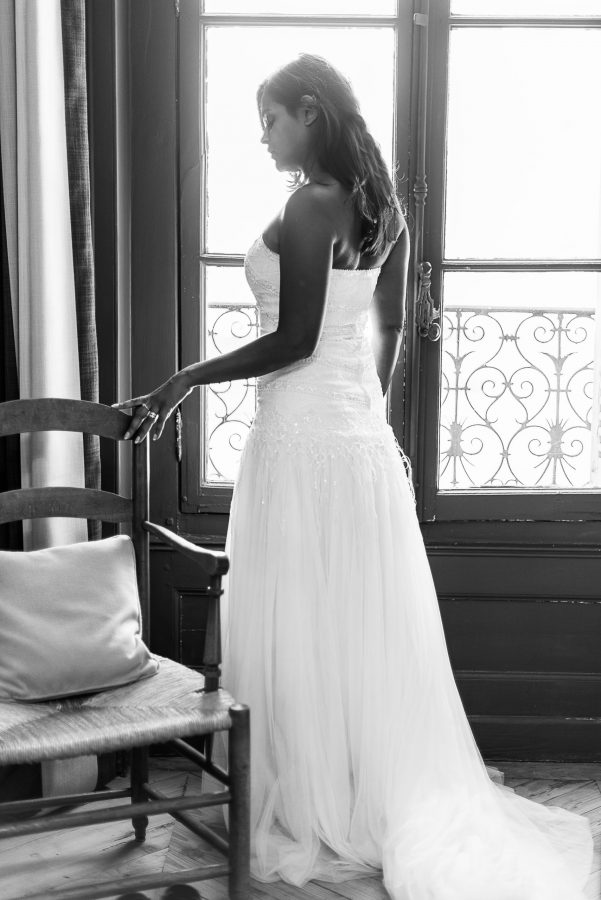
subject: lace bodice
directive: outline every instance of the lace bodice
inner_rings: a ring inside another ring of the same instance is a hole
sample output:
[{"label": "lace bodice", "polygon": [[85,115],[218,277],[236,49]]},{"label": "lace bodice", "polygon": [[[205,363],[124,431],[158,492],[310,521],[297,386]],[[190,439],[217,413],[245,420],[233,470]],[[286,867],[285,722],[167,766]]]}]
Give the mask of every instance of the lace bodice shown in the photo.
[{"label": "lace bodice", "polygon": [[[368,313],[380,269],[347,270],[334,268],[331,272],[323,328],[318,345],[312,356],[277,371],[261,377],[258,381],[259,400],[268,392],[285,391],[300,394],[312,394],[329,404],[350,403],[354,408],[383,410],[381,387],[377,375],[368,329]],[[258,304],[261,335],[268,333],[277,328],[279,301],[279,256],[267,247],[260,236],[247,253],[245,264],[246,277]]]}]

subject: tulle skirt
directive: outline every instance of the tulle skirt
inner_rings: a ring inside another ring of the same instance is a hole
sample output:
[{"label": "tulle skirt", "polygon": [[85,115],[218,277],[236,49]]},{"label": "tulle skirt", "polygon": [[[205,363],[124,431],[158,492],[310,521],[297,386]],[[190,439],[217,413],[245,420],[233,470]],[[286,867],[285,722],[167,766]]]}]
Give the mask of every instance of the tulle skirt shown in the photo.
[{"label": "tulle skirt", "polygon": [[228,545],[232,566],[225,590],[224,684],[237,699],[250,705],[252,727],[252,873],[262,881],[284,880],[299,886],[311,879],[338,881],[383,870],[384,883],[393,900],[581,900],[592,862],[593,843],[588,820],[571,812],[531,802],[491,780],[473,738],[452,674],[434,586],[417,520],[406,465],[380,409],[355,416],[322,408],[316,417],[310,396],[282,404],[281,397],[269,397],[262,402],[245,448],[233,500]]}]

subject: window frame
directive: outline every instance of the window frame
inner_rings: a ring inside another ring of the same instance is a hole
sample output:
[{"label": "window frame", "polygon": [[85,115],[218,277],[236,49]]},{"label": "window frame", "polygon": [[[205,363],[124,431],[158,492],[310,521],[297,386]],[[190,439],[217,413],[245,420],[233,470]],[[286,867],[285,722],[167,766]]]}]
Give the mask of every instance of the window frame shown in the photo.
[{"label": "window frame", "polygon": [[[417,461],[416,471],[420,489],[418,497],[420,518],[426,523],[469,523],[510,521],[515,522],[584,523],[601,521],[600,491],[575,489],[547,490],[494,490],[490,488],[446,491],[438,491],[441,344],[424,341],[421,350],[423,365],[419,385],[417,405],[418,426],[414,433],[415,445],[411,448]],[[449,44],[450,28],[499,27],[548,27],[601,28],[601,17],[573,16],[487,16],[453,15],[450,11],[451,0],[433,0],[429,23],[430,33],[428,82],[431,87],[429,100],[427,162],[428,182],[424,237],[424,258],[432,264],[432,294],[435,299],[442,298],[442,280],[444,271],[601,271],[601,259],[553,260],[445,259],[443,254]],[[473,529],[467,524],[459,529],[469,534]]]},{"label": "window frame", "polygon": [[[397,0],[397,14],[385,16],[203,14],[198,0],[180,0],[178,42],[179,224],[180,261],[179,308],[179,350],[181,366],[186,366],[198,360],[199,345],[204,356],[205,300],[203,266],[242,266],[244,259],[240,254],[205,253],[206,154],[205,149],[205,106],[206,62],[203,50],[205,28],[234,25],[263,26],[291,25],[301,27],[321,26],[392,27],[395,32],[395,104],[393,128],[393,153],[400,172],[399,196],[405,207],[409,207],[412,180],[411,125],[411,62],[413,54],[413,0]],[[177,454],[180,472],[179,525],[184,534],[206,533],[206,514],[215,514],[217,530],[222,531],[222,517],[230,511],[232,485],[202,484],[202,455],[204,451],[204,420],[206,409],[205,391],[201,390],[197,396],[193,394],[183,402]],[[400,359],[389,394],[390,421],[401,444],[405,435],[403,359]]]}]

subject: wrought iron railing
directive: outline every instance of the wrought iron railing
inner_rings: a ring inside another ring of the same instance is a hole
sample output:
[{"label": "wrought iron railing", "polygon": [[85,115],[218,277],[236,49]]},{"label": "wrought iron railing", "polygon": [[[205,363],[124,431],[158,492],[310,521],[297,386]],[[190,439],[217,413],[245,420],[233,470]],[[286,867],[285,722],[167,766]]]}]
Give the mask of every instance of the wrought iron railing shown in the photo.
[{"label": "wrought iron railing", "polygon": [[526,310],[522,308],[461,307],[445,309],[443,320],[439,484],[441,490],[481,488],[504,489],[572,489],[588,486],[591,475],[591,415],[593,400],[595,321],[594,310]]},{"label": "wrought iron railing", "polygon": [[[595,321],[594,310],[538,310],[465,306],[445,309],[443,319],[439,488],[443,490],[489,489],[532,490],[586,487],[590,481],[591,439],[591,413],[593,401]],[[209,386],[205,422],[205,478],[209,483],[226,484],[235,480],[240,457],[255,410],[256,390],[254,379]],[[206,353],[208,357],[227,352],[259,336],[256,305],[212,304],[208,310]]]},{"label": "wrought iron railing", "polygon": [[[256,382],[252,379],[210,385],[207,390],[205,421],[205,479],[208,483],[227,484],[235,481],[241,454],[256,407]],[[258,308],[253,304],[241,305],[223,303],[210,305],[207,311],[207,327],[206,354],[208,358],[228,352],[258,337]]]}]

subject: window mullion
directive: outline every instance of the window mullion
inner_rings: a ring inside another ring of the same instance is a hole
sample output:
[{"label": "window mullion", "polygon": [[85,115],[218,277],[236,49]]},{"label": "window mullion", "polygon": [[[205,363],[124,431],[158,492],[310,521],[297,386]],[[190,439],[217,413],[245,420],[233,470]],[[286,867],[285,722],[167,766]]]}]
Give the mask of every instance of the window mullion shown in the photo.
[{"label": "window mullion", "polygon": [[245,255],[239,254],[201,253],[199,259],[201,263],[208,265],[238,267],[245,265],[244,264]]},{"label": "window mullion", "polygon": [[443,260],[441,264],[442,269],[446,271],[569,271],[596,271],[601,270],[601,259],[586,260],[576,259],[569,260],[549,259],[495,259],[491,260],[477,259],[455,259],[451,260]]},{"label": "window mullion", "polygon": [[495,16],[485,17],[450,15],[449,24],[451,28],[463,27],[467,28],[482,27],[531,27],[592,28],[601,27],[601,16],[597,17],[537,17],[533,16],[525,17],[511,17]]},{"label": "window mullion", "polygon": [[380,16],[376,15],[362,16],[328,15],[288,15],[284,14],[273,15],[209,14],[203,14],[199,17],[204,25],[219,26],[283,26],[306,27],[384,27],[397,26],[398,16]]}]

